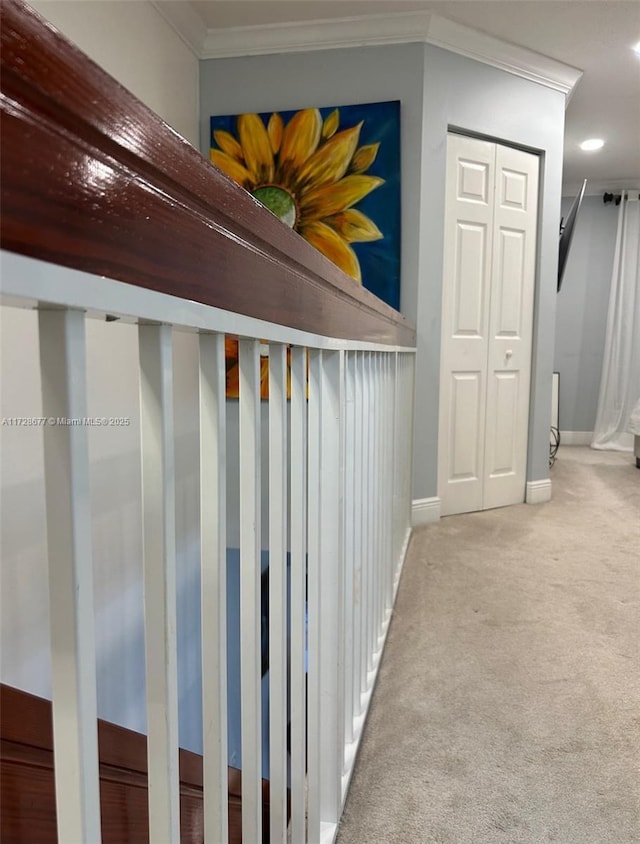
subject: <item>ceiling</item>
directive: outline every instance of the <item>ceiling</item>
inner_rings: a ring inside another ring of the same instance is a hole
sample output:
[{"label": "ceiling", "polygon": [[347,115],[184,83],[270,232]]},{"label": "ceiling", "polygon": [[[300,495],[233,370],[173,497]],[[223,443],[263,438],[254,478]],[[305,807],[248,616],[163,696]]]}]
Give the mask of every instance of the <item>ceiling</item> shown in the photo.
[{"label": "ceiling", "polygon": [[[189,4],[206,31],[217,32],[231,27],[270,26],[295,22],[323,21],[376,15],[430,12],[584,71],[567,106],[563,183],[570,192],[585,178],[589,179],[589,193],[623,188],[640,188],[640,61],[631,48],[640,41],[640,3],[635,0],[439,0],[435,2],[405,2],[401,0],[199,0]],[[579,150],[579,142],[594,137],[605,139],[605,145],[601,151],[588,153]]]}]

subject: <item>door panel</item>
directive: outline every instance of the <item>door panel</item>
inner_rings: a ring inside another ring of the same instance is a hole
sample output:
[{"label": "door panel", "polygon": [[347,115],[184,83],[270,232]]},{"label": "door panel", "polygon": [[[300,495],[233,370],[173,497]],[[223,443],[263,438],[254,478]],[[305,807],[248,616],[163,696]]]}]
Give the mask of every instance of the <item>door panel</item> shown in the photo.
[{"label": "door panel", "polygon": [[495,327],[496,337],[511,337],[520,336],[521,330],[522,306],[522,280],[524,273],[525,243],[525,232],[501,228],[498,237],[499,258],[497,263],[495,284],[496,288],[494,293],[498,298],[496,309],[496,323]]},{"label": "door panel", "polygon": [[[525,498],[533,308],[537,211],[538,158],[528,153],[501,146],[496,146],[496,181],[498,188],[498,200],[495,207],[488,359],[486,417],[487,444],[486,457],[488,471],[485,478],[483,502],[484,509],[522,502]],[[512,456],[507,459],[507,443]]]},{"label": "door panel", "polygon": [[452,425],[449,435],[449,470],[448,485],[455,487],[456,500],[468,511],[476,509],[481,505],[483,453],[483,444],[478,433],[485,428],[482,422],[485,386],[482,372],[451,372],[450,407],[450,417]]},{"label": "door panel", "polygon": [[516,171],[507,167],[503,167],[499,174],[501,189],[499,200],[500,206],[504,208],[512,208],[520,210],[526,210],[528,203],[529,173],[525,170]]},{"label": "door panel", "polygon": [[492,440],[490,451],[491,461],[486,467],[488,476],[492,478],[502,476],[514,474],[516,463],[515,444],[515,431],[517,423],[517,412],[519,380],[518,373],[510,372],[494,372],[495,383],[494,388],[496,407],[496,426],[488,432]]},{"label": "door panel", "polygon": [[495,151],[495,145],[457,136],[449,136],[447,164],[447,203],[445,223],[444,277],[450,281],[443,286],[443,303],[439,446],[438,469],[442,514],[480,509],[483,497],[486,363],[489,324],[490,288]]},{"label": "door panel", "polygon": [[439,492],[442,514],[460,513],[524,501],[525,491],[537,208],[538,158],[530,154],[458,135],[448,135],[446,192],[439,447]]},{"label": "door panel", "polygon": [[457,200],[474,202],[489,205],[489,185],[491,180],[492,162],[459,157],[457,168]]},{"label": "door panel", "polygon": [[481,372],[470,373],[452,373],[452,384],[451,397],[452,401],[451,414],[455,422],[450,443],[451,452],[450,459],[451,470],[450,481],[476,480],[479,475],[479,466],[480,444],[476,438],[468,436],[468,426],[465,420],[471,420],[474,427],[478,427],[480,410]]},{"label": "door panel", "polygon": [[483,224],[458,221],[456,233],[456,251],[454,293],[455,302],[453,310],[454,316],[454,323],[452,327],[452,336],[458,338],[465,336],[472,337],[480,337],[484,332],[486,321],[484,295],[486,280],[485,274],[488,269],[487,255],[487,227]]}]

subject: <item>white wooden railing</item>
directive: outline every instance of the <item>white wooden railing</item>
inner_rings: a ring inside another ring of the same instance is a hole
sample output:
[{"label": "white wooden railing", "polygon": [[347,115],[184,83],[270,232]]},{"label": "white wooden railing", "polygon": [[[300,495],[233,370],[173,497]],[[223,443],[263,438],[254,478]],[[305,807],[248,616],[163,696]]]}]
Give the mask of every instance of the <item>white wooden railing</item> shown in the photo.
[{"label": "white wooden railing", "polygon": [[[238,518],[240,555],[240,700],[243,842],[263,842],[262,758],[268,747],[270,791],[269,837],[272,844],[319,844],[335,838],[375,680],[409,538],[415,331],[405,319],[358,286],[225,177],[18,0],[5,0],[1,7],[2,201],[1,304],[37,310],[42,409],[34,422],[43,435],[51,639],[52,696],[58,841],[68,844],[100,844],[102,826],[97,730],[96,656],[90,491],[89,426],[102,424],[88,401],[86,327],[93,319],[134,323],[138,342],[140,457],[148,773],[149,839],[153,844],[178,844],[180,821],[176,598],[177,594],[174,381],[197,374],[199,408],[193,438],[199,438],[203,791],[204,842],[225,844],[228,837],[228,736],[227,687],[227,566],[229,525]],[[261,568],[266,541],[269,567],[269,735],[262,736]],[[196,334],[199,354],[191,372],[174,371],[173,344],[177,331]],[[226,398],[226,337],[239,338],[239,399]],[[260,399],[261,358],[268,358],[269,399]],[[229,499],[230,472],[238,471],[239,514]],[[238,454],[227,454],[227,426],[237,424]]]},{"label": "white wooden railing", "polygon": [[[261,434],[260,359],[268,342],[269,377],[268,434],[270,841],[286,842],[289,823],[291,842],[333,841],[347,790],[380,659],[410,531],[411,433],[414,355],[404,348],[322,337],[8,253],[2,253],[2,295],[14,305],[38,303],[44,448],[49,566],[54,724],[57,789],[59,841],[100,842],[100,819],[96,724],[97,718],[93,602],[88,425],[96,423],[87,404],[86,319],[116,315],[138,323],[148,745],[150,842],[179,842],[175,501],[172,332],[180,328],[199,334],[200,523],[205,841],[214,844],[227,841],[226,536],[226,403],[224,339],[227,333],[240,337],[239,456],[241,591],[242,822],[244,842],[262,841],[261,630]],[[287,554],[290,558],[290,605],[287,611]],[[287,350],[290,354],[290,398],[287,394]]]}]

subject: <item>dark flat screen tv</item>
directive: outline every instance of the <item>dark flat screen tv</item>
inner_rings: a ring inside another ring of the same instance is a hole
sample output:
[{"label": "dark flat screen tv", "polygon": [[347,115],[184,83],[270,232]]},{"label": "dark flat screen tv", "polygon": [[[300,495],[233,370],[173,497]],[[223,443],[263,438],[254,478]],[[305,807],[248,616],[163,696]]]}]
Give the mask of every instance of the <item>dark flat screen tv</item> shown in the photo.
[{"label": "dark flat screen tv", "polygon": [[560,291],[562,284],[564,272],[573,236],[576,221],[581,205],[585,191],[587,179],[585,179],[579,192],[574,201],[566,218],[566,223],[562,217],[560,227],[559,255],[557,287],[557,291]]}]

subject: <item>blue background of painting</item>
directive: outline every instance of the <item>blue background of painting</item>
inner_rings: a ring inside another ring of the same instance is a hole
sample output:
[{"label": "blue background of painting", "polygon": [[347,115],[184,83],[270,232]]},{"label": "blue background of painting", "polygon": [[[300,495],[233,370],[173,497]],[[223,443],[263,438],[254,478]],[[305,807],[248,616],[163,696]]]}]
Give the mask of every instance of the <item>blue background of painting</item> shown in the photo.
[{"label": "blue background of painting", "polygon": [[[338,131],[349,128],[364,120],[359,141],[360,146],[380,142],[376,159],[366,173],[384,178],[386,182],[354,206],[373,220],[384,235],[383,239],[372,242],[351,244],[358,257],[362,273],[363,285],[394,308],[398,309],[400,302],[400,232],[401,220],[400,197],[400,101],[339,106],[340,121]],[[213,130],[223,129],[237,137],[236,116],[211,116],[211,143],[213,147],[217,146],[213,140]],[[286,124],[297,110],[278,111]],[[323,120],[334,110],[335,106],[319,108]],[[260,115],[266,125],[272,112],[267,112]]]}]

